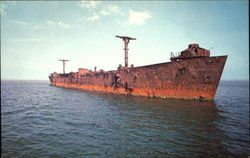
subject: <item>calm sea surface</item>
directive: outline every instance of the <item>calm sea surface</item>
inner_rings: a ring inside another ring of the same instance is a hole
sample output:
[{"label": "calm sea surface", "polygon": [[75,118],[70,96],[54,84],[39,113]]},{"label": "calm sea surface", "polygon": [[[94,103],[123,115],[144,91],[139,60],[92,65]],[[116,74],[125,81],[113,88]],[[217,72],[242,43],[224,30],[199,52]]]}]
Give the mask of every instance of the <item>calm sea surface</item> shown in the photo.
[{"label": "calm sea surface", "polygon": [[133,97],[100,93],[87,92],[80,90],[70,89],[50,86],[48,81],[1,81],[1,111],[2,157],[47,158],[45,157],[58,158],[62,157],[69,158],[95,157],[102,158],[122,158],[141,157],[145,158],[160,157],[246,157],[250,154],[249,113],[249,84],[245,81],[221,81],[214,101],[204,101],[182,100],[165,99],[141,97]]}]

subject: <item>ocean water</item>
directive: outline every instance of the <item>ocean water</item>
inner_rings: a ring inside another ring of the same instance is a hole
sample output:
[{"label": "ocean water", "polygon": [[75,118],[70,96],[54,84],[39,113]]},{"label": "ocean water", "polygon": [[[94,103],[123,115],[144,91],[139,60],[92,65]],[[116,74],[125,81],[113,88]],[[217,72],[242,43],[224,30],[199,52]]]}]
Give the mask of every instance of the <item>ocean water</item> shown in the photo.
[{"label": "ocean water", "polygon": [[242,157],[246,158],[250,155],[249,112],[249,83],[245,81],[221,81],[214,101],[201,101],[137,97],[91,92],[87,92],[80,90],[56,87],[50,85],[49,81],[1,81],[1,114],[2,158],[9,158],[21,157],[30,158],[80,158],[84,157],[91,158],[136,158],[141,157],[145,158],[170,157]]}]

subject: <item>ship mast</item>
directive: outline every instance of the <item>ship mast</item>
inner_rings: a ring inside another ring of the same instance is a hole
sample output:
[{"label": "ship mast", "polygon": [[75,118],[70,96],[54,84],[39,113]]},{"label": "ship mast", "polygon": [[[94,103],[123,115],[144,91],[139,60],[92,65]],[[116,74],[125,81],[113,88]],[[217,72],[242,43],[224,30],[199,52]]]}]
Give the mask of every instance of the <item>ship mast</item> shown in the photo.
[{"label": "ship mast", "polygon": [[119,36],[117,35],[116,37],[123,39],[124,43],[125,48],[124,46],[125,54],[125,67],[128,67],[128,49],[129,51],[128,46],[129,40],[136,40],[136,38],[134,38],[123,36]]},{"label": "ship mast", "polygon": [[65,62],[70,60],[62,59],[60,59],[58,60],[63,62],[63,74],[65,74]]}]

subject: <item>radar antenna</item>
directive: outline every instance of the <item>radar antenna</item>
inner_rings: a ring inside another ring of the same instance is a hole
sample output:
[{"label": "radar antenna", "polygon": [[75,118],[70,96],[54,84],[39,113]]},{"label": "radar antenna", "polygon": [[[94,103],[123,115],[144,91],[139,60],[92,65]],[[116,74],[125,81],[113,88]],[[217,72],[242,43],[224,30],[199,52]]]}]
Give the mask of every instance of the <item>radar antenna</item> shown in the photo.
[{"label": "radar antenna", "polygon": [[58,60],[63,62],[63,74],[65,74],[65,62],[70,60],[62,59],[60,59]]},{"label": "radar antenna", "polygon": [[128,46],[129,40],[136,40],[136,38],[133,38],[125,36],[119,36],[117,35],[116,37],[123,39],[125,48],[124,47],[125,53],[125,67],[128,67],[128,49],[129,51]]}]

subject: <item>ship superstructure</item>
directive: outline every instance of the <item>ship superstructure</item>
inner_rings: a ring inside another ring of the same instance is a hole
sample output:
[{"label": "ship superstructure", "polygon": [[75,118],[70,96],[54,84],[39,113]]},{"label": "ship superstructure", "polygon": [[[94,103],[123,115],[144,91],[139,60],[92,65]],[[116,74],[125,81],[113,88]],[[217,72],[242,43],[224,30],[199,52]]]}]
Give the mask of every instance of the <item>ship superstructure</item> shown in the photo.
[{"label": "ship superstructure", "polygon": [[129,40],[135,40],[135,38],[124,36],[115,36],[123,39],[125,47],[125,66],[120,65],[116,70],[108,71],[101,70],[97,71],[95,67],[94,71],[82,68],[79,68],[78,72],[65,73],[61,74],[54,72],[49,77],[52,85],[56,86],[76,88],[85,90],[106,92],[111,93],[153,97],[172,98],[199,99],[206,99],[210,100],[214,99],[217,88],[223,71],[227,56],[210,56],[210,51],[200,47],[198,44],[190,44],[188,48],[176,55],[171,52],[171,62],[160,63],[156,64],[137,67],[134,67],[134,65],[128,66],[128,46]]}]

